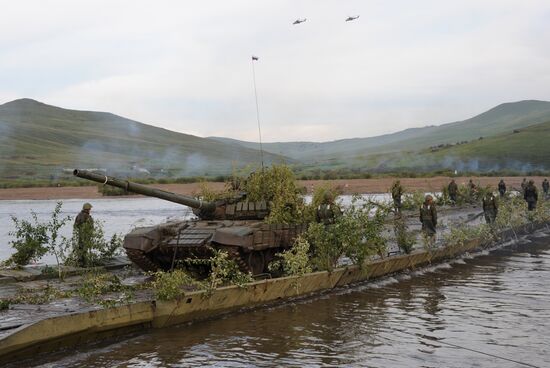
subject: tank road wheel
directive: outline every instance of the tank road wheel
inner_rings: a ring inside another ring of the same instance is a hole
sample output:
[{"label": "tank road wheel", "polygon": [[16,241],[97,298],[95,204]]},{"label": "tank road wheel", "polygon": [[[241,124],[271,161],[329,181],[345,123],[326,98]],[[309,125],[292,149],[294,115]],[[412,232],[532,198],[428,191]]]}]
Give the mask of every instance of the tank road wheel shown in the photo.
[{"label": "tank road wheel", "polygon": [[247,265],[252,274],[253,275],[257,275],[263,273],[265,268],[265,260],[264,253],[261,251],[251,251],[248,255],[246,259],[247,263]]},{"label": "tank road wheel", "polygon": [[148,272],[149,271],[157,271],[162,268],[155,262],[148,257],[144,252],[134,249],[125,249],[128,258],[140,268],[144,271]]},{"label": "tank road wheel", "polygon": [[247,264],[241,255],[241,254],[238,248],[234,247],[224,247],[219,249],[227,251],[230,258],[235,261],[241,272],[248,273],[250,270]]}]

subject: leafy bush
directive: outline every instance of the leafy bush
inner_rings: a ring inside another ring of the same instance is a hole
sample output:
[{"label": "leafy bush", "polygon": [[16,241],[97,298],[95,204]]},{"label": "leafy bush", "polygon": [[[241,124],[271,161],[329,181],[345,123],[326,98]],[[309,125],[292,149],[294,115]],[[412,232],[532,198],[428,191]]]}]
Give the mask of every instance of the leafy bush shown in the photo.
[{"label": "leafy bush", "polygon": [[99,265],[118,254],[122,248],[122,237],[115,233],[108,242],[104,237],[103,226],[99,220],[94,223],[85,223],[78,229],[73,229],[72,238],[60,237],[59,231],[71,220],[70,216],[61,217],[62,202],[58,202],[48,222],[40,222],[35,212],[31,212],[33,221],[20,220],[15,217],[12,217],[16,230],[8,234],[16,238],[9,243],[16,251],[4,264],[10,266],[14,265],[19,266],[25,265],[38,260],[48,253],[55,257],[57,265],[56,271],[61,279],[63,275],[63,265],[77,265],[79,241],[83,243],[84,253],[84,262],[86,266],[94,266]]},{"label": "leafy bush", "polygon": [[8,304],[34,304],[32,305],[44,304],[58,299],[71,297],[72,293],[69,291],[63,291],[49,284],[44,287],[39,289],[24,289],[19,291],[16,295],[9,299],[4,299],[4,303]]},{"label": "leafy bush", "polygon": [[304,201],[296,184],[294,174],[288,166],[284,165],[274,165],[271,167],[252,173],[244,183],[244,188],[250,201],[267,201],[270,205],[270,215],[264,220],[268,223],[289,224],[289,223],[302,222],[305,209]]},{"label": "leafy bush", "polygon": [[309,255],[310,251],[310,245],[306,238],[302,236],[300,236],[295,239],[293,246],[289,249],[277,254],[277,259],[269,264],[269,271],[281,271],[284,275],[291,276],[297,275],[300,276],[312,272]]},{"label": "leafy bush", "polygon": [[475,226],[471,226],[463,225],[450,228],[450,232],[444,235],[445,243],[448,247],[462,246],[469,241],[473,240],[478,239],[483,243],[492,240],[494,236],[490,226],[486,224],[480,224]]},{"label": "leafy bush", "polygon": [[100,296],[110,292],[117,292],[122,290],[123,286],[120,279],[116,275],[109,273],[99,273],[93,272],[85,275],[80,286],[77,290],[78,295],[88,302],[95,302]]},{"label": "leafy bush", "polygon": [[421,207],[425,200],[425,193],[422,191],[416,191],[409,193],[405,193],[402,198],[402,209],[405,210],[417,210]]},{"label": "leafy bush", "polygon": [[251,274],[241,272],[238,266],[234,260],[230,258],[228,252],[222,249],[215,249],[210,246],[210,251],[212,252],[212,256],[207,259],[199,259],[189,258],[183,262],[193,266],[200,266],[207,269],[208,273],[205,279],[199,282],[195,281],[194,285],[210,293],[218,287],[231,284],[241,286],[254,280]]},{"label": "leafy bush", "polygon": [[135,286],[129,286],[123,285],[120,278],[116,275],[99,271],[97,272],[91,272],[85,275],[80,285],[76,290],[76,294],[86,301],[90,303],[98,304],[104,307],[111,307],[128,302],[133,299]]},{"label": "leafy bush", "polygon": [[233,284],[241,287],[245,284],[253,281],[252,275],[241,272],[238,266],[233,259],[230,258],[228,252],[223,250],[212,249],[213,255],[209,260],[211,271],[204,285],[207,291],[211,292],[220,286],[227,284]]},{"label": "leafy bush", "polygon": [[396,239],[397,244],[401,250],[407,254],[411,252],[416,242],[416,237],[413,232],[409,232],[405,219],[399,214],[394,217],[394,231]]},{"label": "leafy bush", "polygon": [[175,269],[170,272],[158,271],[150,274],[154,277],[154,279],[151,284],[152,288],[153,288],[156,299],[166,301],[175,299],[184,294],[184,288],[189,288],[198,285],[198,282],[194,279],[182,269]]},{"label": "leafy bush", "polygon": [[17,251],[4,264],[11,265],[22,266],[37,261],[47,253],[51,253],[55,256],[59,267],[61,259],[59,252],[60,241],[59,234],[59,230],[70,220],[69,216],[60,219],[62,202],[57,202],[56,206],[50,217],[49,222],[45,223],[39,222],[36,212],[30,212],[34,221],[19,220],[13,216],[12,217],[16,230],[8,234],[17,238],[9,243]]},{"label": "leafy bush", "polygon": [[387,213],[387,208],[377,207],[370,203],[358,204],[360,197],[354,197],[351,204],[342,215],[336,218],[334,224],[326,226],[318,223],[311,223],[306,233],[306,238],[311,245],[313,254],[312,263],[315,269],[324,270],[332,270],[343,255],[347,256],[354,264],[363,265],[367,257],[376,254],[383,256],[386,251],[386,241],[382,234]]},{"label": "leafy bush", "polygon": [[[115,234],[108,240],[105,239],[102,221],[95,221],[94,223],[88,222],[82,224],[78,229],[76,227],[73,231],[72,237],[63,241],[63,251],[59,252],[65,255],[65,264],[78,265],[79,256],[81,256],[85,267],[90,267],[99,265],[121,253],[123,239],[120,235]],[[79,249],[79,245],[82,245],[82,250]]]},{"label": "leafy bush", "polygon": [[26,265],[32,262],[36,262],[48,252],[47,241],[48,243],[47,225],[39,222],[36,212],[31,212],[33,222],[18,219],[12,215],[12,220],[15,227],[15,231],[9,232],[9,236],[14,236],[17,239],[10,241],[9,245],[17,251],[8,259],[4,263],[9,266],[13,265],[20,266]]}]

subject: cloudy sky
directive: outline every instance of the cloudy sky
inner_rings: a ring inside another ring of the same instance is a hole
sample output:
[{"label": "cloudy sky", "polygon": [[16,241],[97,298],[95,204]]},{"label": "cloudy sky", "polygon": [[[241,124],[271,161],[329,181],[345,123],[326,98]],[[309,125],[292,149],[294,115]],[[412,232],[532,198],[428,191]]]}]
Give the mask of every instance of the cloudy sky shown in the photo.
[{"label": "cloudy sky", "polygon": [[[410,127],[444,123],[468,118],[500,103],[528,99],[550,100],[550,0],[458,0],[452,1],[430,0],[329,0],[109,1],[16,1],[0,0],[0,104],[24,96],[66,108],[107,111],[154,125],[199,136],[217,135],[257,141],[256,115],[252,77],[251,54],[260,58],[255,66],[264,141],[317,140],[378,135]],[[348,15],[361,15],[355,22],[344,22]],[[292,25],[295,18],[308,18],[304,24]]]}]

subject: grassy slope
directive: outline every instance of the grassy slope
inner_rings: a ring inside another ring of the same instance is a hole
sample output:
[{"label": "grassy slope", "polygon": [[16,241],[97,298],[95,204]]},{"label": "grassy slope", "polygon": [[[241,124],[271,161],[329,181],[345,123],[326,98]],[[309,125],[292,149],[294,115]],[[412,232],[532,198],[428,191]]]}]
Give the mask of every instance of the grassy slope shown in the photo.
[{"label": "grassy slope", "polygon": [[522,129],[517,133],[509,132],[499,135],[441,149],[434,152],[428,149],[417,152],[403,152],[398,154],[384,155],[379,155],[370,158],[372,165],[380,169],[390,170],[405,169],[422,169],[426,170],[443,168],[462,171],[484,171],[513,170],[520,171],[547,170],[550,166],[550,121],[535,125]]},{"label": "grassy slope", "polygon": [[[174,174],[187,175],[221,174],[231,172],[233,164],[240,166],[258,163],[259,155],[258,151],[242,147],[237,147],[189,135],[174,132],[140,123],[108,113],[69,110],[47,105],[28,99],[22,99],[0,105],[0,178],[15,177],[31,177],[57,175],[61,167],[96,167],[120,169],[129,169],[135,164],[150,169],[173,168]],[[267,162],[289,160],[280,156],[268,154],[264,157]]]},{"label": "grassy slope", "polygon": [[[306,162],[331,165],[332,160],[345,163],[357,158],[366,159],[369,155],[422,149],[434,145],[464,141],[470,141],[478,138],[492,136],[550,120],[550,102],[529,100],[502,104],[488,111],[467,120],[436,126],[409,129],[395,133],[376,137],[347,139],[322,143],[310,142],[264,143],[264,149],[270,152],[283,154]],[[256,143],[233,140],[221,138],[222,141],[251,148],[257,148]]]}]

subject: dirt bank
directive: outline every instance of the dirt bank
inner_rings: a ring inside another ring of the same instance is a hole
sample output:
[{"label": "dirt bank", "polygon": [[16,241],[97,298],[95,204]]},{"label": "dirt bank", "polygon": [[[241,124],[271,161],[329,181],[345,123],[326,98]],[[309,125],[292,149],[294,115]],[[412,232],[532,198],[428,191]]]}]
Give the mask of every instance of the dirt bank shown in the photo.
[{"label": "dirt bank", "polygon": [[[0,189],[0,200],[41,199],[65,199],[76,198],[87,199],[102,198],[95,185],[86,187],[61,187],[27,188]],[[300,185],[305,186],[310,194],[316,186],[324,184],[334,186],[339,186],[344,190],[344,194],[353,194],[382,193],[387,192],[394,179],[390,178],[378,178],[374,179],[363,179],[313,180],[299,181]],[[401,182],[407,190],[439,191],[443,186],[448,184],[450,179],[446,177],[433,177],[431,178],[401,178]],[[160,184],[151,186],[176,193],[191,195],[199,190],[199,183],[190,183],[188,184]],[[477,177],[473,179],[476,184],[496,186],[500,178],[496,177]],[[522,177],[504,177],[508,188],[520,188]],[[459,185],[468,183],[469,177],[459,177],[455,179]],[[211,188],[216,189],[223,188],[224,183],[210,183]],[[539,187],[543,179],[542,177],[531,177]]]}]

